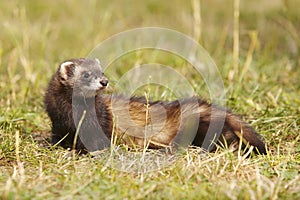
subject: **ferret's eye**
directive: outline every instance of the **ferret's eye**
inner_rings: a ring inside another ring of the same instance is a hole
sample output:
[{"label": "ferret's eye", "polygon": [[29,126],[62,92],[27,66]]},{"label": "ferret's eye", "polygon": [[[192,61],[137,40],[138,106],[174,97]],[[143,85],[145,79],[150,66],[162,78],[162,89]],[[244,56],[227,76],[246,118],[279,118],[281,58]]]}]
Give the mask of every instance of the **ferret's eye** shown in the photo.
[{"label": "ferret's eye", "polygon": [[86,73],[83,73],[83,77],[85,78],[89,78],[90,74],[88,72],[84,72]]}]

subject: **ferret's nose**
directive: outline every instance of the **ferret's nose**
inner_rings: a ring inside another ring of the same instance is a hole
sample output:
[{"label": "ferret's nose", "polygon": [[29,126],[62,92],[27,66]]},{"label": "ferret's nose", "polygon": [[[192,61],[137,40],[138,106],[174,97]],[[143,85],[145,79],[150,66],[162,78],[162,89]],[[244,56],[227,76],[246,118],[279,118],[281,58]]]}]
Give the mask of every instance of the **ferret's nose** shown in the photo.
[{"label": "ferret's nose", "polygon": [[104,87],[106,87],[108,84],[108,80],[106,79],[102,79],[104,80],[100,80],[100,84]]}]

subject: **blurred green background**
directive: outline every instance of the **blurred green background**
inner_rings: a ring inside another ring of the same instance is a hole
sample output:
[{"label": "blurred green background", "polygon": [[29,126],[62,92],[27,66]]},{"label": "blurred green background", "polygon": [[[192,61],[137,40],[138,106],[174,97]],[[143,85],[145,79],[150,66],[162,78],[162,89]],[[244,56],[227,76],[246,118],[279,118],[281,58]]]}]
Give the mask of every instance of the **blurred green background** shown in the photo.
[{"label": "blurred green background", "polygon": [[[231,53],[232,48],[233,12],[233,0],[226,0],[201,1],[200,10],[196,10],[195,1],[182,1],[176,0],[171,2],[154,0],[149,1],[133,1],[129,0],[117,1],[98,1],[94,0],[86,1],[73,1],[69,0],[48,2],[31,0],[32,1],[1,1],[0,5],[1,11],[0,17],[1,21],[1,39],[2,59],[5,67],[12,53],[23,54],[30,62],[43,60],[47,65],[51,60],[60,61],[70,57],[84,56],[98,43],[110,36],[119,32],[133,28],[149,26],[165,27],[179,31],[197,39],[219,63],[219,58]],[[240,1],[240,41],[241,55],[244,56],[249,46],[249,31],[256,31],[259,39],[259,47],[256,54],[265,59],[271,59],[286,56],[290,58],[294,58],[296,63],[299,56],[299,22],[300,18],[299,11],[299,1],[293,0],[276,0],[272,1],[264,0]],[[201,14],[201,28],[195,21],[195,14]],[[195,38],[195,29],[201,29],[201,38]]]}]

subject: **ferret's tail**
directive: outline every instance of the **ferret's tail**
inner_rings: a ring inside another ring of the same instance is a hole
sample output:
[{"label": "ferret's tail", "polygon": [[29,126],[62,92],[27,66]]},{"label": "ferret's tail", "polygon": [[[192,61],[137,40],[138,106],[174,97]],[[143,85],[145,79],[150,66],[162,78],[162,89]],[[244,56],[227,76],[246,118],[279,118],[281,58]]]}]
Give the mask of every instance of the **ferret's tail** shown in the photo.
[{"label": "ferret's tail", "polygon": [[247,123],[243,121],[237,116],[231,113],[227,113],[226,115],[226,119],[225,123],[227,123],[230,128],[235,135],[242,140],[243,144],[246,145],[250,145],[254,147],[254,152],[257,154],[267,154],[266,148],[264,143],[258,136],[258,135],[254,129]]}]

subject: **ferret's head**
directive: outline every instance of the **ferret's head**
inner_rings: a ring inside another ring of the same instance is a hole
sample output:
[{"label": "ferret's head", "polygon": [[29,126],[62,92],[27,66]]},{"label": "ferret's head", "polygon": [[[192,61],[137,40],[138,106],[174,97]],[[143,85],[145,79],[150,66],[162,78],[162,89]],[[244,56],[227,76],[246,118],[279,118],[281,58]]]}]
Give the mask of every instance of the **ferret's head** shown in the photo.
[{"label": "ferret's head", "polygon": [[97,91],[104,89],[108,86],[108,80],[104,75],[98,59],[80,58],[68,60],[62,63],[59,68],[58,72],[60,80],[58,81],[66,87],[69,87],[73,89],[73,95],[78,96],[92,97],[95,96]]}]

